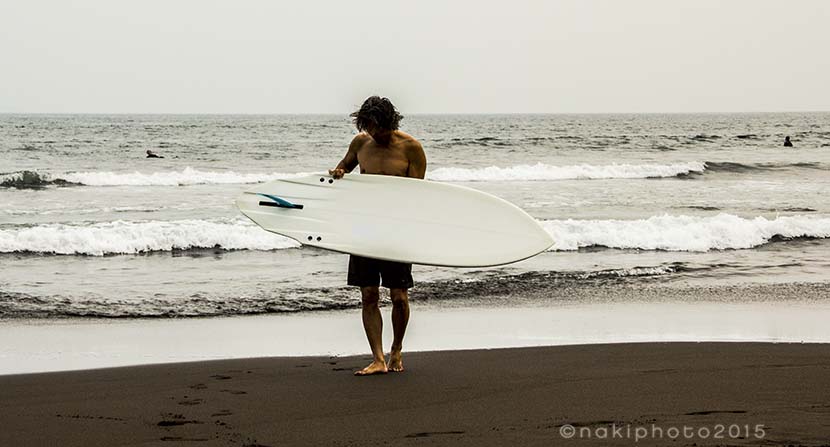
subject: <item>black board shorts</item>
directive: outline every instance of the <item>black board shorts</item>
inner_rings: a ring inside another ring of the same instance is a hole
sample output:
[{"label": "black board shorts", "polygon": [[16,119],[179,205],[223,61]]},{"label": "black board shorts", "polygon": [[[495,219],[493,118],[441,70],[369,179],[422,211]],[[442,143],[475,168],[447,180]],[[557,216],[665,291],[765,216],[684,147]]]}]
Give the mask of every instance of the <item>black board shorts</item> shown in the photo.
[{"label": "black board shorts", "polygon": [[413,279],[411,273],[412,264],[379,260],[350,254],[347,283],[349,285],[363,287],[378,286],[382,285],[382,287],[407,289],[413,287]]}]

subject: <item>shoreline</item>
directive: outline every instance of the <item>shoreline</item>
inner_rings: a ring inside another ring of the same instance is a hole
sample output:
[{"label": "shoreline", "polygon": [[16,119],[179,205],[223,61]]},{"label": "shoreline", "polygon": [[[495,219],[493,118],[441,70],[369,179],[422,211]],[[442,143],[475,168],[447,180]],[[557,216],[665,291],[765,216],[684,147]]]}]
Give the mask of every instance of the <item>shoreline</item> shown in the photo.
[{"label": "shoreline", "polygon": [[568,441],[577,445],[631,444],[635,440],[598,437],[613,427],[645,427],[713,429],[717,426],[763,426],[764,436],[720,437],[665,438],[641,438],[638,445],[721,445],[826,445],[830,437],[827,377],[830,372],[830,344],[750,343],[634,343],[405,353],[405,372],[371,377],[353,377],[352,371],[368,364],[369,356],[333,357],[278,357],[207,361],[32,374],[0,376],[0,418],[6,428],[0,432],[1,445],[173,445],[187,441],[203,445],[362,445],[390,441],[405,445],[556,445],[568,442],[561,431],[567,424],[592,435]]},{"label": "shoreline", "polygon": [[[458,308],[414,303],[404,348],[408,352],[645,342],[830,342],[830,304],[792,302],[788,301],[738,304],[688,301],[681,303],[581,303],[550,306]],[[359,355],[368,352],[358,309],[330,312],[181,319],[90,320],[50,320],[8,321],[0,324],[0,375],[190,361],[239,358],[329,355]],[[384,346],[388,348],[392,333],[388,307],[384,307]]]}]

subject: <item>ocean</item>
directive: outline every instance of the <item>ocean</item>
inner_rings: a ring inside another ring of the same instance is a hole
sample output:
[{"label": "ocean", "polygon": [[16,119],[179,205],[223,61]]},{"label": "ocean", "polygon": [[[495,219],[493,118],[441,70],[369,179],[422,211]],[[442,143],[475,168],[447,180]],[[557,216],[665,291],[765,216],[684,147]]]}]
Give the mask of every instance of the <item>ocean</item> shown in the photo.
[{"label": "ocean", "polygon": [[[414,266],[413,303],[460,308],[516,304],[553,307],[575,302],[708,301],[723,299],[725,289],[782,290],[795,285],[812,291],[804,300],[824,300],[830,297],[830,113],[761,114],[477,115],[406,115],[400,128],[421,141],[428,158],[427,179],[464,185],[500,196],[529,212],[557,241],[549,251],[524,262],[498,268],[462,269]],[[260,229],[234,209],[233,198],[254,183],[324,171],[338,164],[356,130],[346,115],[191,116],[181,115],[0,115],[0,320],[57,320],[95,318],[171,318],[332,311],[359,307],[359,290],[344,286],[348,256],[307,247]],[[769,300],[775,293],[743,293],[741,300]],[[416,216],[403,197],[397,207]],[[146,149],[162,155],[164,159],[145,159]],[[784,136],[790,136],[795,147],[783,148]]]}]

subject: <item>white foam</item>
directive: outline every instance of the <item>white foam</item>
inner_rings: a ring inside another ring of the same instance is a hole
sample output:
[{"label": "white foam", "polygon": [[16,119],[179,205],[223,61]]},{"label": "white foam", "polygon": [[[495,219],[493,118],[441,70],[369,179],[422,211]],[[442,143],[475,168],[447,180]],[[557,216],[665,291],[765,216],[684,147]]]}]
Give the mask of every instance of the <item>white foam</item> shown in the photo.
[{"label": "white foam", "polygon": [[600,277],[625,277],[652,276],[663,275],[675,272],[675,267],[668,265],[662,265],[664,266],[644,267],[636,267],[624,269],[606,270],[585,273],[580,276],[585,279]]},{"label": "white foam", "polygon": [[202,171],[187,167],[180,171],[142,173],[137,171],[124,173],[112,172],[80,172],[68,173],[54,176],[70,182],[91,186],[175,186],[205,184],[245,184],[266,182],[281,179],[302,177],[312,174],[307,172],[289,173],[238,173],[231,171]]},{"label": "white foam", "polygon": [[[162,207],[140,206],[133,207],[127,206],[109,207],[72,209],[63,208],[42,210],[40,209],[26,209],[22,210],[14,209],[0,209],[0,213],[5,213],[11,215],[42,215],[63,214],[69,212],[76,214],[96,214],[114,212],[150,212],[159,211],[168,207]],[[175,209],[195,209],[189,208],[175,207]],[[204,209],[203,206],[198,209]]]},{"label": "white foam", "polygon": [[[578,179],[650,178],[673,177],[694,172],[701,173],[705,171],[705,162],[686,162],[665,165],[649,164],[634,165],[630,164],[553,166],[541,163],[508,167],[463,168],[457,167],[443,167],[431,171],[426,175],[430,180],[445,181],[528,181]],[[249,184],[266,182],[281,179],[298,178],[313,174],[309,172],[238,173],[233,171],[203,171],[187,167],[180,171],[171,171],[144,173],[138,171],[128,172],[95,171],[83,172],[72,172],[47,176],[89,186],[180,186],[206,184]]]},{"label": "white foam", "polygon": [[27,252],[102,256],[110,254],[131,254],[156,251],[171,251],[175,249],[207,248],[269,250],[299,247],[298,243],[290,239],[270,233],[241,219],[213,220],[144,221],[140,222],[117,221],[84,225],[49,224],[19,229],[0,230],[0,252]]},{"label": "white foam", "polygon": [[[763,245],[775,236],[830,238],[830,217],[787,216],[770,219],[759,217],[749,219],[727,214],[706,217],[665,215],[636,220],[550,220],[540,222],[555,240],[552,251],[565,251],[592,246],[626,249],[683,251],[706,251],[714,249],[745,249]],[[298,247],[300,244],[290,239],[270,233],[242,218],[234,219],[158,221],[116,221],[84,225],[46,224],[31,227],[0,230],[0,252],[24,252],[91,255],[128,254],[179,249],[206,248],[272,250]],[[616,272],[620,276],[667,273],[659,269],[638,268]]]},{"label": "white foam", "polygon": [[575,250],[581,247],[602,246],[613,248],[679,251],[706,251],[714,249],[745,249],[763,245],[775,236],[789,237],[812,237],[825,238],[830,237],[830,218],[799,216],[786,216],[769,219],[764,217],[744,218],[729,214],[723,213],[714,216],[679,216],[665,215],[636,220],[550,220],[540,222],[556,241],[551,250]]},{"label": "white foam", "polygon": [[700,173],[705,171],[705,163],[693,161],[666,165],[652,164],[635,165],[631,164],[554,166],[541,163],[533,165],[520,165],[509,167],[464,168],[452,167],[439,168],[429,172],[427,176],[430,180],[447,181],[530,181],[580,179],[618,179],[675,177],[679,175],[685,175],[693,172]]}]

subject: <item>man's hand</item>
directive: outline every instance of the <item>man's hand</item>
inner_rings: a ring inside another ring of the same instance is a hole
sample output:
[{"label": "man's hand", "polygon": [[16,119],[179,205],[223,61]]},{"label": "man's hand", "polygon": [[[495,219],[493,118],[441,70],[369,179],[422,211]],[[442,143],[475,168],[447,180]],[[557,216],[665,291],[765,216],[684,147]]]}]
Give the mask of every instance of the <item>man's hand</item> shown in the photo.
[{"label": "man's hand", "polygon": [[345,170],[341,168],[334,168],[336,169],[331,169],[329,170],[329,174],[335,179],[340,179],[344,176],[345,172]]}]

